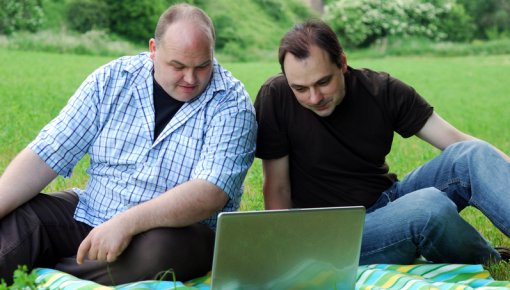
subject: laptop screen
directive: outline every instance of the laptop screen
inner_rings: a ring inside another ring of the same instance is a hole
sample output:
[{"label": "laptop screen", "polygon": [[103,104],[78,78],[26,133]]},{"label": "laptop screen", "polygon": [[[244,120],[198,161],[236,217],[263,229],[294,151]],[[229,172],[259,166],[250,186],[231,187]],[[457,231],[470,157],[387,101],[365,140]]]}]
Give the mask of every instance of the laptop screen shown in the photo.
[{"label": "laptop screen", "polygon": [[365,212],[364,207],[333,207],[325,208],[259,211],[246,211],[223,213],[219,215],[216,236],[212,274],[212,289],[354,289],[359,259]]}]

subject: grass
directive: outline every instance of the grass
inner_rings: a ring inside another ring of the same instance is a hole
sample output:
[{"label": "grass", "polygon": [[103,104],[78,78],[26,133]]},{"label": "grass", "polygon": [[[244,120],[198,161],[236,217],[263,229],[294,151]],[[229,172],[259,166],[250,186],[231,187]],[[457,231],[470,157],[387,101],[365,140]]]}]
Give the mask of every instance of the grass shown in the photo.
[{"label": "grass", "polygon": [[57,53],[77,54],[116,57],[127,54],[133,54],[142,49],[139,45],[134,44],[101,30],[92,30],[85,33],[81,33],[70,31],[64,28],[57,30],[43,30],[36,33],[22,32],[17,32],[8,36],[0,35],[0,48],[13,50],[36,51],[41,51]]},{"label": "grass", "polygon": [[[351,60],[347,51],[348,63],[354,67],[369,67],[373,69],[386,71],[411,85],[433,105],[439,114],[459,129],[492,143],[503,151],[510,154],[510,113],[507,81],[510,75],[510,55],[475,57],[392,57],[372,59],[355,58]],[[33,139],[42,127],[57,114],[85,77],[96,68],[112,59],[108,57],[13,51],[0,48],[0,104],[0,173],[4,170],[10,160]],[[397,136],[392,151],[388,157],[388,162],[392,170],[401,176],[438,154],[437,150],[414,137],[405,140]],[[223,63],[244,83],[253,100],[264,79],[279,71],[279,66],[276,62]],[[248,174],[241,209],[246,210],[263,209],[261,161],[256,159]],[[461,214],[494,244],[510,246],[510,240],[502,234],[482,215],[474,209],[467,209]],[[89,160],[84,160],[79,163],[70,179],[57,178],[45,191],[50,192],[72,187],[82,187],[88,179],[85,170]],[[496,279],[510,280],[510,271],[507,265],[503,263],[493,267],[491,271]]]},{"label": "grass", "polygon": [[389,55],[396,56],[408,56],[412,55],[429,56],[437,56],[448,57],[476,55],[497,55],[510,54],[510,38],[502,37],[498,39],[486,40],[474,40],[467,43],[437,42],[427,39],[417,37],[395,38],[390,38],[378,41],[370,47],[366,49],[357,49],[354,55],[357,57],[371,58],[384,57]]}]

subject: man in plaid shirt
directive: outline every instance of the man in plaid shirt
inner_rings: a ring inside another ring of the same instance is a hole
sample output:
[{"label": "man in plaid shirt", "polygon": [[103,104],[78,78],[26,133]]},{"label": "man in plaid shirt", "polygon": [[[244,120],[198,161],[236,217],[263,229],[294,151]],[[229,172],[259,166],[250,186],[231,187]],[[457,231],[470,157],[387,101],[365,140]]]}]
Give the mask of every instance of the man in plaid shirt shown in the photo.
[{"label": "man in plaid shirt", "polygon": [[[104,284],[112,284],[156,278],[159,273],[172,268],[179,280],[186,280],[206,274],[211,268],[216,220],[218,212],[238,210],[241,198],[244,178],[253,161],[255,149],[256,124],[253,106],[243,85],[217,63],[213,55],[215,34],[211,19],[201,10],[188,4],[177,4],[163,13],[156,27],[155,36],[149,43],[150,52],[115,60],[99,68],[86,79],[57,117],[44,127],[35,140],[12,161],[0,179],[0,276],[9,282],[18,264],[30,267],[51,267]],[[90,155],[89,180],[85,188],[50,194],[39,194],[57,175],[70,176],[75,164],[86,154]]]}]

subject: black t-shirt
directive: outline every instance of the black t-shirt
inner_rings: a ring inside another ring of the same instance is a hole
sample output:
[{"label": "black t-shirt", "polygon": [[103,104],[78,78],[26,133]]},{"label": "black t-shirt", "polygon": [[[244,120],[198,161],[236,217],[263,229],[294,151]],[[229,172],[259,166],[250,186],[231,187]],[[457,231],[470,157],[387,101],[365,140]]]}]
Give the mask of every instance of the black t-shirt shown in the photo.
[{"label": "black t-shirt", "polygon": [[298,103],[284,76],[280,74],[271,78],[261,87],[255,102],[259,127],[256,156],[262,159],[275,159],[289,155],[289,168],[292,200],[294,207],[314,207],[360,205],[369,207],[377,200],[381,193],[392,185],[396,180],[396,174],[390,173],[385,158],[391,149],[394,131],[405,137],[413,136],[421,129],[433,112],[433,108],[411,87],[385,73],[380,73],[365,69],[361,70],[349,68],[345,76],[346,96],[329,117],[322,117],[303,107]]},{"label": "black t-shirt", "polygon": [[163,130],[168,123],[184,103],[173,98],[165,92],[163,88],[158,84],[153,77],[153,95],[155,114],[155,127],[154,140],[156,140],[159,135]]}]

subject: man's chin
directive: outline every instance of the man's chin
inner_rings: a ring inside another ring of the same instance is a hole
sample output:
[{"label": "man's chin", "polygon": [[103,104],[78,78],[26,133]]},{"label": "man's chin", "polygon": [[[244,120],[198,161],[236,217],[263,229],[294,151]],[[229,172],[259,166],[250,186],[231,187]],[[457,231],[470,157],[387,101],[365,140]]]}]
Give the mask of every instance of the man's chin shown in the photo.
[{"label": "man's chin", "polygon": [[322,117],[327,117],[331,115],[333,113],[334,109],[335,108],[328,108],[330,107],[320,110],[311,110],[319,116]]},{"label": "man's chin", "polygon": [[199,95],[195,92],[197,91],[195,90],[191,92],[182,92],[182,91],[176,94],[176,96],[174,96],[174,98],[182,102],[187,102],[193,99]]}]

